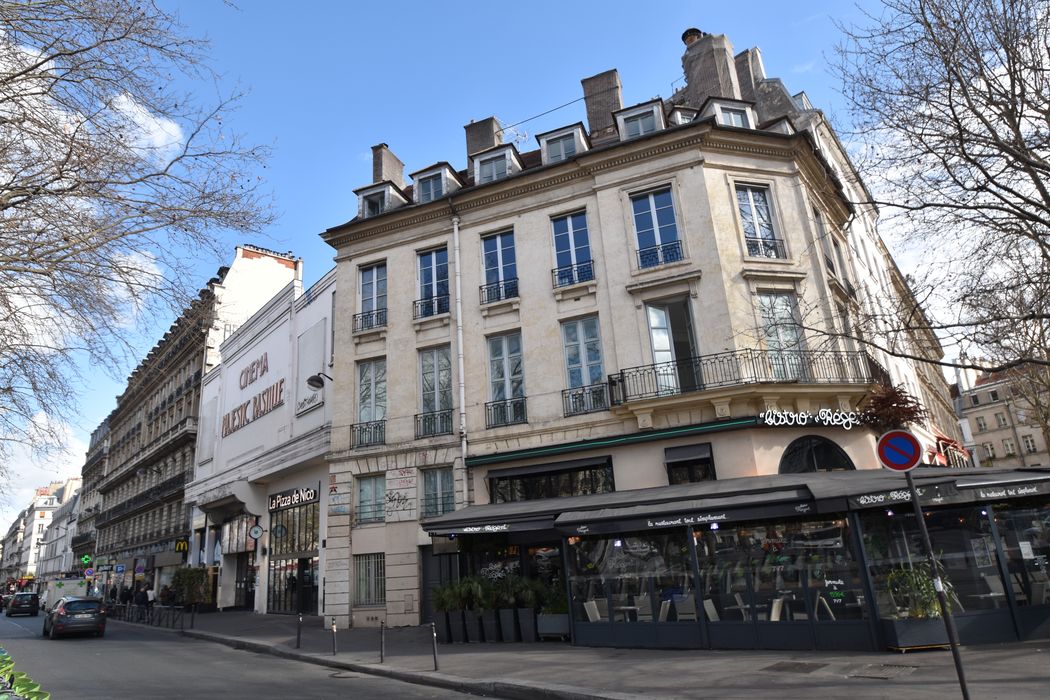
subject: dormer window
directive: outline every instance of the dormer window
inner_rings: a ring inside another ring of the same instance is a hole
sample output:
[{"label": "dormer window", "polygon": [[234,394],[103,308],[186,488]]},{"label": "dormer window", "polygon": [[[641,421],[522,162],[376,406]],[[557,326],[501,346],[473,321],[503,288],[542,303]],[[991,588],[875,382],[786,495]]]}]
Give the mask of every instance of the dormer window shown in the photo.
[{"label": "dormer window", "polygon": [[654,132],[656,129],[655,115],[651,112],[640,114],[624,118],[625,129],[627,138],[633,138]]},{"label": "dormer window", "polygon": [[742,128],[750,128],[748,117],[746,109],[742,109],[726,107],[721,107],[721,120],[724,125]]},{"label": "dormer window", "polygon": [[631,139],[646,135],[662,129],[666,126],[664,118],[663,105],[662,101],[658,99],[643,104],[621,110],[615,113],[616,124],[621,140]]},{"label": "dormer window", "polygon": [[385,207],[385,193],[379,192],[365,197],[364,202],[364,212],[366,217],[371,217],[376,216],[382,213]]},{"label": "dormer window", "polygon": [[547,145],[547,158],[550,163],[566,160],[572,157],[576,154],[575,141],[574,135],[570,134],[564,136],[548,140]]},{"label": "dormer window", "polygon": [[589,149],[589,142],[582,122],[538,135],[536,137],[541,149],[542,164],[547,165],[568,160]]},{"label": "dormer window", "polygon": [[420,179],[418,182],[419,192],[419,202],[424,203],[438,199],[443,196],[442,179],[441,174],[440,173]]},{"label": "dormer window", "polygon": [[497,155],[484,159],[479,162],[479,183],[486,183],[505,178],[507,175],[507,164],[504,152]]},{"label": "dormer window", "polygon": [[680,106],[675,106],[672,110],[668,117],[670,123],[674,125],[682,125],[692,122],[696,116],[697,112],[696,110],[687,108]]},{"label": "dormer window", "polygon": [[722,98],[709,98],[702,107],[700,113],[700,118],[705,119],[714,118],[718,125],[730,127],[748,129],[755,128],[756,120],[753,110],[753,103],[741,100]]}]

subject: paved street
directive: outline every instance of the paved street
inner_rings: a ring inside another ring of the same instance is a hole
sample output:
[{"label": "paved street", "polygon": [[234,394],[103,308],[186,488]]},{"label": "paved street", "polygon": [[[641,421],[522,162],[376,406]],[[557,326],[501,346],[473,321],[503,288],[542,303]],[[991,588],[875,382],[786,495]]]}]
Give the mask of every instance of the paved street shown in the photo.
[{"label": "paved street", "polygon": [[18,670],[26,671],[57,699],[74,698],[81,700],[114,700],[125,698],[183,699],[188,698],[258,699],[277,698],[315,699],[342,698],[461,698],[470,696],[451,691],[314,665],[236,649],[136,625],[110,623],[105,638],[82,637],[47,640],[40,635],[42,617],[0,617],[0,642],[16,660]]}]

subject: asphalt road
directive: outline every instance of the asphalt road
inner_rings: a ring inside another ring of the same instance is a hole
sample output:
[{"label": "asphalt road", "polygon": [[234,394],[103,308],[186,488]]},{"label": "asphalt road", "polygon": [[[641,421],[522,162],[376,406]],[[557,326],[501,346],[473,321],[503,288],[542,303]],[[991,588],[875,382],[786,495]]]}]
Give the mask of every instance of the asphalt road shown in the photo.
[{"label": "asphalt road", "polygon": [[338,698],[466,698],[474,696],[367,675],[331,669],[277,657],[232,649],[223,645],[181,637],[170,632],[113,622],[108,625],[105,638],[73,637],[50,640],[41,635],[43,617],[0,617],[0,644],[14,657],[17,670],[26,672],[57,700],[111,700],[135,698],[194,700],[281,699],[300,700]]}]

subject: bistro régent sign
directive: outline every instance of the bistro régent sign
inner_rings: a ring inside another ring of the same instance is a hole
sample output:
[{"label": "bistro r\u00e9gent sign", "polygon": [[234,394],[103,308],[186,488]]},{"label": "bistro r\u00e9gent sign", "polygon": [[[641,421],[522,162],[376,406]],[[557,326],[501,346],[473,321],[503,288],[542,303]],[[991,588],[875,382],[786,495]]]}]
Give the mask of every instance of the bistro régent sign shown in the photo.
[{"label": "bistro r\u00e9gent sign", "polygon": [[821,409],[815,413],[808,411],[793,412],[789,411],[767,411],[758,415],[759,421],[768,426],[776,427],[817,425],[833,427],[840,427],[846,430],[862,425],[863,421],[860,413],[852,411],[847,412],[827,409]]},{"label": "bistro r\u00e9gent sign", "polygon": [[318,490],[310,487],[289,490],[271,495],[269,501],[269,510],[272,511],[305,504],[313,502],[318,500]]}]

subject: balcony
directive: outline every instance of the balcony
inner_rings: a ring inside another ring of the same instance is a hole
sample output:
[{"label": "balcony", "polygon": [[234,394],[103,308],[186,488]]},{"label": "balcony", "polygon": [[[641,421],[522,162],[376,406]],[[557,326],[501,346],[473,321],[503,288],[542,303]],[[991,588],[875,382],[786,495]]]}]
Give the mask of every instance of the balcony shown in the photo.
[{"label": "balcony", "polygon": [[385,444],[385,420],[380,420],[351,425],[351,447],[364,447]]},{"label": "balcony", "polygon": [[518,278],[512,278],[494,283],[480,286],[480,303],[484,305],[518,297]]},{"label": "balcony", "polygon": [[594,265],[593,261],[588,261],[581,263],[552,269],[552,282],[555,289],[562,287],[573,285],[594,280]]},{"label": "balcony", "polygon": [[779,384],[853,384],[864,385],[872,383],[871,359],[863,352],[823,351],[776,351],[746,349],[630,368],[609,376],[610,399],[613,406],[635,401],[726,387],[768,383]]},{"label": "balcony", "polygon": [[422,499],[422,517],[433,517],[455,510],[455,501],[454,492],[450,490],[445,490],[440,493],[426,492]]},{"label": "balcony", "polygon": [[417,414],[415,416],[415,436],[417,439],[435,436],[452,434],[453,430],[452,409],[447,410]]},{"label": "balcony", "polygon": [[445,294],[424,299],[416,300],[413,305],[413,319],[418,320],[449,313],[449,295]]},{"label": "balcony", "polygon": [[684,258],[680,241],[675,240],[664,244],[638,250],[638,264],[640,269],[644,269],[651,268],[683,260]]},{"label": "balcony", "polygon": [[377,502],[367,502],[359,503],[356,512],[356,524],[377,523],[385,521],[385,502],[379,501]]},{"label": "balcony", "polygon": [[387,309],[384,308],[355,314],[352,318],[352,333],[358,333],[387,327]]},{"label": "balcony", "polygon": [[485,404],[486,414],[486,427],[490,428],[527,423],[526,396],[507,400],[489,402]]},{"label": "balcony", "polygon": [[746,237],[745,240],[748,257],[753,257],[777,259],[787,259],[786,248],[783,239],[771,238],[762,238]]},{"label": "balcony", "polygon": [[71,548],[74,550],[88,546],[94,543],[96,538],[96,534],[93,530],[92,532],[79,534],[75,535],[71,540]]},{"label": "balcony", "polygon": [[562,395],[564,413],[565,417],[609,410],[608,384],[602,383],[563,390]]}]

